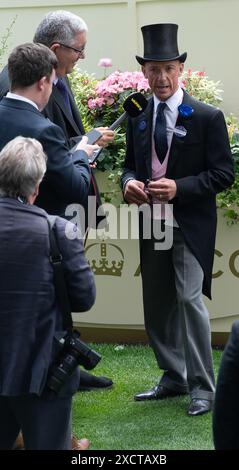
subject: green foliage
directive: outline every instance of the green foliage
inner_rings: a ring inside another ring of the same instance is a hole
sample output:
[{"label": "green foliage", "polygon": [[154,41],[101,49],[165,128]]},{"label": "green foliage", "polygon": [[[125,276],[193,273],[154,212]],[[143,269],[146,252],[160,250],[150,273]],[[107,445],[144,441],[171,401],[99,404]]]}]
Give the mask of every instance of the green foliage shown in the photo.
[{"label": "green foliage", "polygon": [[71,85],[74,92],[75,99],[80,112],[81,117],[84,127],[87,132],[95,126],[92,116],[88,107],[88,100],[94,93],[95,88],[97,81],[94,76],[85,72],[80,73],[75,69],[72,73],[70,77]]},{"label": "green foliage", "polygon": [[8,27],[7,26],[6,31],[4,35],[0,38],[0,67],[2,67],[2,60],[4,57],[8,49],[8,47],[9,39],[12,33],[12,29],[16,21],[17,17],[18,16],[15,16]]},{"label": "green foliage", "polygon": [[[108,79],[100,81],[95,79],[94,75],[79,71],[75,69],[71,75],[70,79],[72,88],[77,102],[86,131],[94,127],[109,126],[124,112],[123,103],[128,95],[137,89],[135,88],[125,88],[120,92],[112,93],[109,99],[111,104],[105,103],[106,99],[101,97],[102,95],[97,90],[97,86],[101,83],[105,83],[105,90],[108,90]],[[104,149],[97,163],[97,170],[109,172],[108,181],[108,191],[101,193],[104,202],[111,202],[118,198],[119,192],[119,183],[123,165],[125,153],[125,139],[126,123],[123,123],[116,132],[114,142]],[[126,74],[112,74],[118,79],[117,86],[119,86],[119,81]],[[124,87],[128,86],[127,80],[124,80]],[[100,95],[99,102],[93,103]]]},{"label": "green foliage", "polygon": [[215,82],[209,79],[203,71],[193,71],[190,69],[184,71],[181,77],[181,84],[186,90],[189,94],[199,100],[211,105],[218,106],[222,99],[221,97],[222,91],[220,88],[221,84],[220,81]]},{"label": "green foliage", "polygon": [[217,198],[217,202],[219,207],[224,209],[224,214],[227,219],[227,223],[230,225],[237,223],[239,220],[239,120],[232,114],[226,118],[228,131],[232,154],[234,159],[235,165],[235,181],[231,188],[227,190],[222,193],[218,194]]}]

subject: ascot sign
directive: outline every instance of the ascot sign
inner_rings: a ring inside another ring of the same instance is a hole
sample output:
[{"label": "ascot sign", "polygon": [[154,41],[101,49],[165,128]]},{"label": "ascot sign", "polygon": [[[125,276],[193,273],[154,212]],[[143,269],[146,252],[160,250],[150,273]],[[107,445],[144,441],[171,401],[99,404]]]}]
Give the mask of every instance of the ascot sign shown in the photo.
[{"label": "ascot sign", "polygon": [[[230,255],[229,260],[229,268],[231,272],[234,276],[239,278],[239,250],[236,250]],[[212,277],[215,279],[223,275],[224,271],[223,270],[219,270],[215,272],[214,272]],[[223,253],[220,251],[216,249],[215,250],[215,256],[219,257],[219,258],[223,257]],[[237,261],[238,263],[238,269],[237,266]],[[214,260],[215,262],[215,257]]]}]

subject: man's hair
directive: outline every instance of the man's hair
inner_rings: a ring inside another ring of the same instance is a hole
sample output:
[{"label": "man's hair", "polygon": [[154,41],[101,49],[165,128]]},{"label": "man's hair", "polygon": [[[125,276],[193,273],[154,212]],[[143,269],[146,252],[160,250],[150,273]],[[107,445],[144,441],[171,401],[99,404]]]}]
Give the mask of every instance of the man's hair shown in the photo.
[{"label": "man's hair", "polygon": [[41,143],[35,139],[19,136],[7,143],[0,153],[0,195],[16,198],[20,197],[25,199],[34,193],[36,187],[41,181],[46,171],[46,164],[47,158],[43,150]]},{"label": "man's hair", "polygon": [[50,78],[52,71],[56,68],[58,63],[55,54],[47,47],[41,44],[25,43],[25,44],[17,46],[11,53],[8,60],[8,68],[11,92],[12,91],[18,88],[24,88],[32,85],[40,80],[44,76]]},{"label": "man's hair", "polygon": [[39,25],[34,35],[33,42],[41,43],[49,47],[54,43],[62,43],[70,46],[74,44],[74,41],[76,34],[88,31],[87,25],[83,19],[70,12],[62,10],[52,12],[48,13],[43,19]]}]

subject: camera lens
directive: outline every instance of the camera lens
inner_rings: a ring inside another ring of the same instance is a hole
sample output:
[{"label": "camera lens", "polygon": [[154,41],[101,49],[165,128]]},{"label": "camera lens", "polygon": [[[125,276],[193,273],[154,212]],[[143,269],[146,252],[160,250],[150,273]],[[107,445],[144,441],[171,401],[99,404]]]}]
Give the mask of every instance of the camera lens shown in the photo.
[{"label": "camera lens", "polygon": [[49,377],[47,383],[47,385],[49,388],[57,393],[60,389],[67,381],[74,371],[79,364],[83,365],[87,369],[93,369],[97,365],[101,358],[101,357],[98,353],[91,349],[83,342],[79,340],[79,334],[77,331],[73,331],[72,333],[67,336],[64,345],[63,349],[60,354],[58,363],[54,364],[50,371]]}]

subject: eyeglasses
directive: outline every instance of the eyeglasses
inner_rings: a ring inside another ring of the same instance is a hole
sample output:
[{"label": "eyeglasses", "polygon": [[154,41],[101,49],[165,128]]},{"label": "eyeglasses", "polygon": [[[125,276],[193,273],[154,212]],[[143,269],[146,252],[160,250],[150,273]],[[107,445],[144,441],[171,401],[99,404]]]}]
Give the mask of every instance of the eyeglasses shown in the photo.
[{"label": "eyeglasses", "polygon": [[75,48],[71,46],[66,45],[62,43],[57,43],[61,46],[74,51],[76,53],[80,55],[80,56],[84,55],[85,47],[86,46],[83,46],[79,49]]}]

